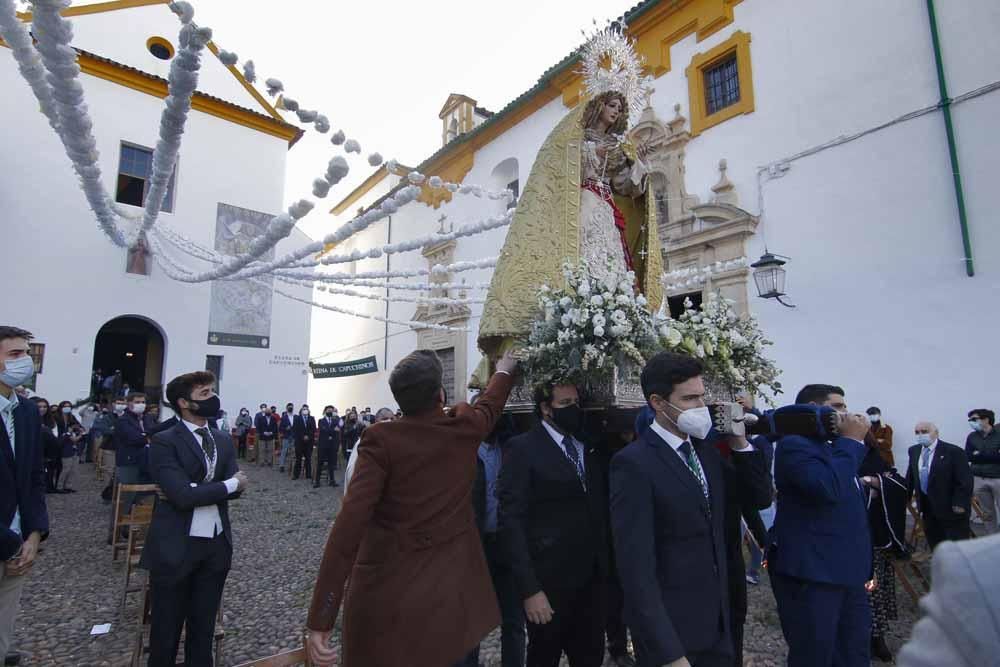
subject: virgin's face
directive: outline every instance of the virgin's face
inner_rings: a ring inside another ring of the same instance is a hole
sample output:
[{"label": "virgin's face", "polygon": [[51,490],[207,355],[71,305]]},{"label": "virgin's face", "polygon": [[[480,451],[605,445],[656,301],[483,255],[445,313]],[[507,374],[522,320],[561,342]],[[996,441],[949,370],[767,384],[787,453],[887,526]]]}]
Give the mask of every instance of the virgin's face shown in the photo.
[{"label": "virgin's face", "polygon": [[621,100],[616,97],[604,104],[601,114],[601,119],[608,127],[612,127],[616,123],[622,112]]}]

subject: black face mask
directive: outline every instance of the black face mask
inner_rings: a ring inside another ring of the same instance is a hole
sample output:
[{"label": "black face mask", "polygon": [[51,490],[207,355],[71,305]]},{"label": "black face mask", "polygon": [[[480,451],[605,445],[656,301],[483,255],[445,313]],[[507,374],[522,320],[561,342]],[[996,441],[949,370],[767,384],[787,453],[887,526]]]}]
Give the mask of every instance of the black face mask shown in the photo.
[{"label": "black face mask", "polygon": [[216,418],[219,413],[221,405],[220,399],[218,395],[214,395],[209,398],[201,401],[196,401],[189,399],[189,403],[198,406],[194,409],[189,408],[194,415],[206,418]]},{"label": "black face mask", "polygon": [[582,425],[583,412],[578,404],[573,404],[568,406],[557,408],[553,407],[551,419],[562,431],[569,434],[573,434],[579,431]]}]

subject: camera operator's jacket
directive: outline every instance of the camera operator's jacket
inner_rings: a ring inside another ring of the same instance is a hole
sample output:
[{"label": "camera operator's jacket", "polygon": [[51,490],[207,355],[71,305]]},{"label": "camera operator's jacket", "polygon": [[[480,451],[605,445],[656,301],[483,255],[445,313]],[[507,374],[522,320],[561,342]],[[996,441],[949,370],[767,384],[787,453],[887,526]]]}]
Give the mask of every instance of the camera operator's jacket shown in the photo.
[{"label": "camera operator's jacket", "polygon": [[777,511],[773,530],[773,547],[768,566],[770,571],[804,580],[849,587],[864,585],[872,576],[872,547],[864,492],[857,478],[857,472],[866,451],[864,443],[841,436],[831,443],[793,435],[783,437],[776,445],[774,475],[777,492]]}]

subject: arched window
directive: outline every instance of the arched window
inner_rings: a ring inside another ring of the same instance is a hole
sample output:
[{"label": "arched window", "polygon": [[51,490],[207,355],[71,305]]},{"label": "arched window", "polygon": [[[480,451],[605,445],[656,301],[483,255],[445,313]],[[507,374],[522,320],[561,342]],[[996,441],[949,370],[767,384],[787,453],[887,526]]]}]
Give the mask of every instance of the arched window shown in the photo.
[{"label": "arched window", "polygon": [[494,169],[491,176],[491,189],[496,190],[510,189],[514,192],[514,197],[507,207],[512,209],[516,204],[520,192],[518,162],[516,158],[508,158],[499,163]]},{"label": "arched window", "polygon": [[456,138],[458,135],[458,121],[456,117],[452,117],[449,123],[446,141],[449,142]]}]

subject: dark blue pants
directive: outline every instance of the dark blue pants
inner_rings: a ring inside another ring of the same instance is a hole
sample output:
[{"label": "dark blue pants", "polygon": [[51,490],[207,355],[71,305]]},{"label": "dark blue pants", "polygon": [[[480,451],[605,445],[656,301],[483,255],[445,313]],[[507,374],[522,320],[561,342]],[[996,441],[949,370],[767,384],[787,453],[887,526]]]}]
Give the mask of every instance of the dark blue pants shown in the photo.
[{"label": "dark blue pants", "polygon": [[[512,571],[506,566],[494,534],[488,534],[484,540],[484,549],[494,588],[497,594],[502,619],[501,634],[501,667],[524,667],[525,663],[526,629],[523,602],[517,591]],[[478,647],[453,667],[479,667],[479,649]]]},{"label": "dark blue pants", "polygon": [[789,648],[788,667],[871,667],[870,648],[872,614],[868,596],[862,585],[848,587],[808,581],[771,572],[770,577],[783,633]]}]

